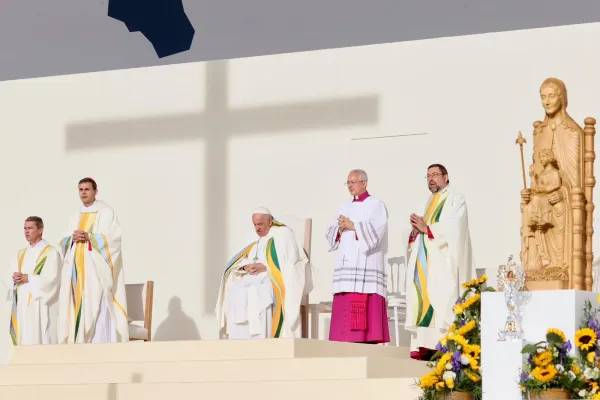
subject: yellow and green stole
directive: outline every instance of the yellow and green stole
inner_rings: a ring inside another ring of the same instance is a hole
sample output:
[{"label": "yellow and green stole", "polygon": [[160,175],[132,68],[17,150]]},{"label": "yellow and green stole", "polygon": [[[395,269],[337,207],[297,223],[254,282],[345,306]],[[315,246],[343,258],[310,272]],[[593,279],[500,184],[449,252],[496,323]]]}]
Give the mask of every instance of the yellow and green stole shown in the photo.
[{"label": "yellow and green stole", "polygon": [[[74,311],[75,325],[75,330],[74,337],[76,340],[81,321],[83,302],[83,297],[85,277],[85,251],[87,246],[91,246],[91,242],[83,243],[76,243],[76,246],[72,274],[72,294]],[[81,214],[78,226],[78,230],[84,231],[91,235],[92,230],[96,219],[97,213],[95,212]]]},{"label": "yellow and green stole", "polygon": [[[271,333],[270,338],[276,338],[280,337],[283,324],[284,316],[285,287],[281,270],[279,263],[274,241],[274,238],[270,238],[267,243],[266,249],[267,267],[267,271],[272,284],[275,299],[273,307],[273,313]],[[229,261],[224,274],[224,282],[226,282],[234,268],[243,258],[247,257],[251,250],[257,243],[252,243],[238,253]],[[282,224],[276,226],[285,226]]]},{"label": "yellow and green stole", "polygon": [[[17,345],[19,336],[19,328],[17,316],[18,294],[18,286],[14,284],[14,289],[9,330],[13,345]],[[40,275],[46,262],[48,253],[53,248],[49,245],[46,245],[36,260],[36,266],[33,273],[35,275]],[[18,263],[18,272],[22,273],[22,266],[25,254],[27,249],[21,249],[17,255]],[[28,304],[30,304],[32,299],[32,293],[29,294]]]},{"label": "yellow and green stole", "polygon": [[[413,321],[413,326],[428,327],[434,322],[434,310],[430,302],[427,287],[427,280],[429,265],[429,260],[427,248],[427,243],[424,238],[427,233],[418,235],[419,244],[414,279],[413,279],[418,301],[416,305],[417,309],[414,315],[417,319]],[[448,190],[442,190],[442,193],[437,193],[431,196],[426,207],[424,220],[427,225],[432,225],[439,221],[444,206],[448,195]]]}]

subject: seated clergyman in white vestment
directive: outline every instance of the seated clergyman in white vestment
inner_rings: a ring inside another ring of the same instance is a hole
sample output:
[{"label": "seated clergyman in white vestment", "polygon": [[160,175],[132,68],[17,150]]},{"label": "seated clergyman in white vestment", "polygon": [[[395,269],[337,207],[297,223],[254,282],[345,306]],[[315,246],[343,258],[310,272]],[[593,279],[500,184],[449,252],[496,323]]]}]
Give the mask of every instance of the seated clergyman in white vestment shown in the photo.
[{"label": "seated clergyman in white vestment", "polygon": [[83,204],[80,210],[71,218],[69,234],[60,242],[64,257],[59,302],[59,313],[57,329],[58,343],[94,343],[125,342],[129,340],[128,323],[124,276],[121,251],[121,228],[114,211],[102,201],[96,200],[97,183],[91,178],[84,178],[79,183],[79,195]]},{"label": "seated clergyman in white vestment", "polygon": [[442,164],[433,164],[428,168],[427,175],[428,187],[432,193],[417,214],[411,214],[410,219],[412,230],[409,238],[407,276],[407,306],[406,329],[412,331],[411,350],[411,358],[429,360],[434,353],[436,345],[454,321],[453,307],[459,297],[461,284],[474,278],[476,274],[473,258],[468,223],[468,214],[465,198],[449,186],[449,179],[447,169]]},{"label": "seated clergyman in white vestment", "polygon": [[8,273],[4,280],[9,298],[12,304],[9,326],[9,333],[14,345],[27,345],[50,344],[55,340],[51,332],[51,321],[56,318],[54,305],[57,300],[58,295],[61,259],[59,252],[45,240],[42,237],[44,226],[41,218],[33,216],[25,220],[24,229],[25,237],[29,244],[26,248],[19,250],[15,258],[11,261]]},{"label": "seated clergyman in white vestment", "polygon": [[257,339],[301,336],[301,324],[300,307],[303,296],[312,290],[312,277],[308,260],[302,246],[298,242],[292,230],[275,220],[268,209],[261,207],[254,212],[252,219],[258,237],[256,242],[251,243],[234,256],[227,266],[221,284],[218,297],[216,311],[219,328],[219,337],[223,339]]}]

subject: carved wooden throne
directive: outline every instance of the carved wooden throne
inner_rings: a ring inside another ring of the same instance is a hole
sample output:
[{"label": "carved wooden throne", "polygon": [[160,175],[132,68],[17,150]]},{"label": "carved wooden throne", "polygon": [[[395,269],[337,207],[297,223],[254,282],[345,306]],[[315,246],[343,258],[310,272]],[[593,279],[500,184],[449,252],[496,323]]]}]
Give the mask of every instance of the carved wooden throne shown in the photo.
[{"label": "carved wooden throne", "polygon": [[[592,274],[593,252],[592,247],[593,225],[593,190],[595,186],[594,164],[595,156],[594,148],[595,118],[586,118],[583,130],[567,113],[567,92],[563,82],[554,78],[548,78],[540,88],[541,100],[546,112],[545,120],[534,122],[533,145],[533,162],[529,171],[531,182],[530,188],[523,190],[521,206],[522,217],[521,234],[522,242],[521,261],[526,273],[526,286],[528,290],[550,290],[571,289],[592,291]],[[516,142],[521,144],[525,141],[520,139]]]}]

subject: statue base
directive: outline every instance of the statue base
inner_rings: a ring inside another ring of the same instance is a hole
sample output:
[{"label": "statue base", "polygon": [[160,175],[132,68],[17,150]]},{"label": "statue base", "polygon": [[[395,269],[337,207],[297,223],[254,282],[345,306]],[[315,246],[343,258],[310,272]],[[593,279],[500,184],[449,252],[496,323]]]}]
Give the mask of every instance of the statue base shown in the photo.
[{"label": "statue base", "polygon": [[535,291],[556,290],[569,290],[569,282],[561,280],[536,281],[526,280],[526,286],[525,291]]},{"label": "statue base", "polygon": [[498,341],[498,332],[504,329],[509,312],[507,308],[504,293],[488,292],[482,293],[481,326],[481,366],[485,376],[494,378],[482,380],[483,386],[484,400],[502,400],[521,399],[521,394],[518,382],[524,358],[521,352],[523,346],[545,340],[546,331],[550,328],[556,328],[562,330],[574,346],[574,337],[582,318],[585,301],[589,300],[593,306],[598,306],[597,293],[572,290],[542,290],[530,292],[518,292],[516,301],[517,307],[516,312],[517,322],[523,337],[505,341]]}]

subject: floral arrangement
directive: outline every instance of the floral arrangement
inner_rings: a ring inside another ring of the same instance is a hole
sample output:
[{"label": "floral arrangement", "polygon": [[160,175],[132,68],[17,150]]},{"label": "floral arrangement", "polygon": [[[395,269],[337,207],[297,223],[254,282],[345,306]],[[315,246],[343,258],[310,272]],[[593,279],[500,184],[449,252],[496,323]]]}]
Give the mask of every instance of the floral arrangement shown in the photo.
[{"label": "floral arrangement", "polygon": [[447,398],[454,392],[461,392],[473,394],[474,399],[481,399],[482,395],[481,372],[480,368],[481,338],[480,318],[481,310],[481,291],[496,291],[492,288],[481,289],[488,278],[484,274],[481,278],[472,280],[462,285],[465,290],[454,306],[455,321],[449,329],[445,337],[441,339],[436,348],[437,352],[432,358],[429,365],[433,369],[416,382],[422,390],[421,400],[435,400]]},{"label": "floral arrangement", "polygon": [[589,300],[585,302],[582,320],[580,324],[580,329],[576,332],[575,339],[575,345],[579,353],[579,359],[582,384],[580,388],[573,393],[579,398],[588,399],[600,399],[599,381],[600,375],[600,345],[599,341],[600,337],[600,323],[596,317],[600,311],[600,308],[594,308]]},{"label": "floral arrangement", "polygon": [[554,328],[547,330],[546,340],[535,344],[527,344],[522,350],[522,354],[526,354],[526,360],[523,366],[520,379],[520,385],[522,393],[533,394],[543,392],[549,389],[561,389],[573,392],[579,390],[582,385],[581,370],[577,360],[571,353],[572,345],[563,332]]}]

